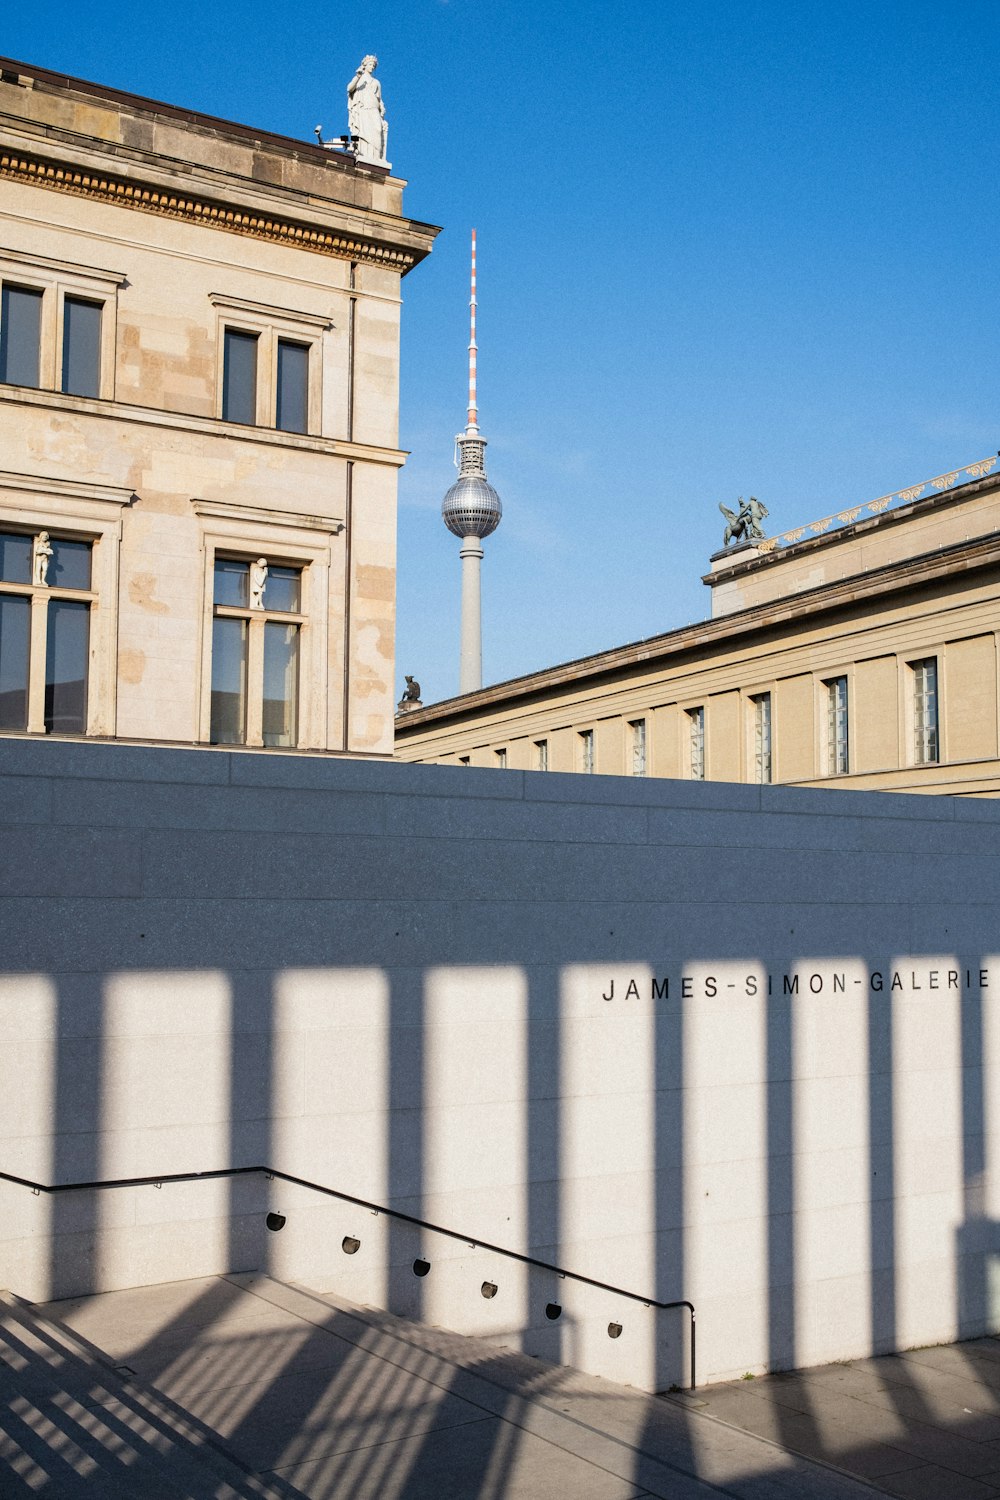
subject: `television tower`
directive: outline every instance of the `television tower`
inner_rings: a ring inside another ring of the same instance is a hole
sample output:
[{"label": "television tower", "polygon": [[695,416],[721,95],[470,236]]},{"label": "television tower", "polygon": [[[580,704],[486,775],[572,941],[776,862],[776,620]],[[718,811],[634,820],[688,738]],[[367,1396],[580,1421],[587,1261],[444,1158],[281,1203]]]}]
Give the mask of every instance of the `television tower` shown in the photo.
[{"label": "television tower", "polygon": [[463,540],[460,555],[462,562],[460,692],[464,694],[482,687],[481,583],[482,540],[494,531],[501,521],[502,507],[497,491],[488,483],[485,468],[486,439],[479,432],[477,399],[476,284],[476,230],[472,230],[469,366],[469,395],[466,432],[456,437],[456,463],[460,475],[442,501],[442,519],[449,530]]}]

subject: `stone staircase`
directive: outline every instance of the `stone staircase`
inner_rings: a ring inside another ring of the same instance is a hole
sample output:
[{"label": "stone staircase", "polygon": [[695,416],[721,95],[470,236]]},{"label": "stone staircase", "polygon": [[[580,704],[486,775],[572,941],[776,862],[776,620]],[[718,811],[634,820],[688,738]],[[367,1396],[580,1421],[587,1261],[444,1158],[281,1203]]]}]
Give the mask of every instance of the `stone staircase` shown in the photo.
[{"label": "stone staircase", "polygon": [[8,1293],[0,1292],[0,1496],[43,1495],[69,1500],[120,1497],[129,1500],[273,1500],[299,1492],[255,1477],[213,1442],[211,1433],[164,1395],[146,1386],[125,1366],[116,1367],[101,1351],[65,1326]]}]

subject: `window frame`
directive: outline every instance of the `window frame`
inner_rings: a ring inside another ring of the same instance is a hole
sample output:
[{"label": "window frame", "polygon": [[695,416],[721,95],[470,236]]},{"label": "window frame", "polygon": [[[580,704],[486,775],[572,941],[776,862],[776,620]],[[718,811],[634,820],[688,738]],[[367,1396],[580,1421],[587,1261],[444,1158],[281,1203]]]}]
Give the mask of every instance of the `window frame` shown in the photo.
[{"label": "window frame", "polygon": [[[212,501],[194,500],[192,506],[200,520],[204,578],[198,687],[198,742],[211,744],[212,631],[216,608],[214,604],[214,569],[216,556],[251,561],[262,555],[272,565],[301,569],[299,613],[270,615],[268,611],[250,611],[265,621],[279,619],[299,624],[299,674],[297,750],[328,748],[328,725],[342,714],[343,702],[330,691],[341,678],[335,667],[336,648],[328,661],[331,638],[331,587],[335,540],[344,530],[343,522]],[[272,749],[247,734],[246,744],[233,749]],[[276,753],[288,753],[286,747],[274,747]]]},{"label": "window frame", "polygon": [[547,772],[549,768],[549,737],[542,737],[533,741],[533,747],[536,763],[534,769],[541,773]]},{"label": "window frame", "polygon": [[[293,436],[322,436],[323,394],[322,387],[324,336],[334,325],[328,317],[254,302],[213,291],[208,298],[215,310],[216,326],[217,368],[215,415],[218,420],[225,421],[223,414],[225,334],[229,331],[257,337],[257,358],[254,426]],[[278,343],[291,343],[307,349],[306,429],[304,433],[277,427]]]},{"label": "window frame", "polygon": [[577,730],[577,739],[578,769],[580,774],[596,774],[596,732],[594,726],[581,728]]},{"label": "window frame", "polygon": [[645,714],[627,721],[630,732],[630,775],[634,777],[646,777],[649,773],[649,742],[648,719]]},{"label": "window frame", "polygon": [[[747,779],[754,785],[773,785],[776,781],[774,705],[774,694],[771,687],[747,692],[747,702],[752,711],[748,717],[748,737],[749,769],[753,774]],[[763,757],[761,727],[765,701],[767,705],[766,719],[767,723],[767,777],[763,775]]]},{"label": "window frame", "polygon": [[[943,650],[936,650],[924,656],[906,659],[907,685],[907,728],[908,764],[914,767],[935,766],[945,762],[942,732],[944,717],[941,711]],[[934,754],[930,756],[923,755],[918,740],[920,729],[917,712],[918,704],[918,669],[926,669],[929,664],[934,666],[934,720],[932,728],[934,743]]]},{"label": "window frame", "polygon": [[[683,722],[685,726],[683,764],[685,768],[685,778],[696,782],[704,782],[707,778],[707,725],[706,702],[682,705]],[[700,746],[701,776],[694,775],[695,762],[694,751],[695,744],[694,729],[696,721],[695,715],[700,715]]]},{"label": "window frame", "polygon": [[[70,400],[114,400],[115,394],[118,307],[118,293],[128,282],[123,273],[22,253],[0,246],[0,283],[42,293],[39,345],[39,382],[37,387],[22,387],[1,383],[0,390],[34,389],[56,393]],[[62,390],[62,372],[67,298],[100,306],[101,315],[98,392],[93,396],[73,396]]]},{"label": "window frame", "polygon": [[299,633],[297,652],[296,731],[293,745],[266,748],[299,749],[299,707],[301,700],[303,631],[308,618],[302,611],[306,586],[307,565],[296,562],[289,564],[280,556],[270,555],[267,559],[269,567],[293,567],[299,575],[299,611],[275,611],[266,606],[266,587],[264,608],[254,608],[248,603],[240,606],[215,603],[215,568],[219,561],[232,560],[247,564],[249,570],[259,553],[250,555],[243,549],[233,550],[223,547],[214,549],[212,559],[212,610],[214,650],[214,622],[219,619],[232,619],[247,622],[245,709],[243,741],[211,741],[211,707],[210,703],[209,742],[237,748],[265,747],[263,719],[265,666],[265,632],[268,624],[295,625]]},{"label": "window frame", "polygon": [[[132,491],[0,470],[0,529],[33,537],[44,529],[57,538],[92,543],[90,590],[31,589],[50,597],[87,600],[90,610],[85,737],[112,737],[116,734],[117,709],[119,576],[122,512],[134,499]],[[30,642],[28,727],[26,731],[1,731],[6,734],[44,735],[44,661],[34,634]],[[27,585],[0,585],[4,592],[26,593]]]},{"label": "window frame", "polygon": [[[852,735],[851,731],[853,686],[851,673],[847,669],[823,674],[819,680],[821,691],[820,734],[822,772],[826,776],[850,775],[852,756]],[[832,731],[833,727],[831,717],[833,709],[832,691],[842,681],[844,685],[845,745],[845,764],[842,768],[836,764]]]}]

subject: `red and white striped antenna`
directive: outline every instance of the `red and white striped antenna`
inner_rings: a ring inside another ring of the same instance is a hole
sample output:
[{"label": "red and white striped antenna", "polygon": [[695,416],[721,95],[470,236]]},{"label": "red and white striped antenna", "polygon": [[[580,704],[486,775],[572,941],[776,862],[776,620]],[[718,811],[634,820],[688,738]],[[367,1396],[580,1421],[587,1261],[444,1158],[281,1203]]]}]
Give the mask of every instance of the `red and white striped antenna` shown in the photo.
[{"label": "red and white striped antenna", "polygon": [[477,365],[476,318],[477,305],[476,290],[476,230],[473,228],[471,243],[471,282],[470,315],[469,372],[469,400],[467,418],[467,430],[478,431],[477,380]]}]

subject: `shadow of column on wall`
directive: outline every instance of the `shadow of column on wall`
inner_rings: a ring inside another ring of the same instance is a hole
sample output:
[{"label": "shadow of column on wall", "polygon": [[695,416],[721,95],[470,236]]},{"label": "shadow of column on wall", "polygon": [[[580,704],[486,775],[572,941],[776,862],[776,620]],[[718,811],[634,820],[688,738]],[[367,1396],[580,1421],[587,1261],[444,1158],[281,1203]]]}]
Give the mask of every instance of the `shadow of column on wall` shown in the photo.
[{"label": "shadow of column on wall", "polygon": [[[56,993],[54,1077],[52,1087],[52,1155],[49,1181],[54,1184],[95,1181],[103,1174],[102,1132],[106,1105],[105,1081],[107,1048],[116,1042],[107,1037],[103,975],[95,973],[61,975],[55,978]],[[68,1297],[100,1284],[101,1214],[114,1208],[93,1192],[70,1192],[51,1196],[48,1284],[48,1297]]]},{"label": "shadow of column on wall", "polygon": [[897,1337],[896,1279],[895,1143],[893,1059],[893,1017],[891,993],[886,989],[875,989],[869,976],[868,1001],[868,1124],[870,1167],[869,1196],[869,1288],[871,1347],[873,1353],[895,1350]]},{"label": "shadow of column on wall", "polygon": [[[675,991],[668,1000],[658,1000],[654,1008],[654,1101],[653,1134],[655,1269],[654,1295],[657,1301],[670,1302],[688,1295],[686,1286],[685,1131],[684,1108],[685,1059],[684,1050],[684,1002]],[[660,1392],[688,1384],[683,1311],[659,1316],[656,1326],[660,1333],[655,1353],[655,1389]],[[662,1467],[648,1455],[656,1452],[655,1421],[639,1440],[634,1479],[637,1489],[661,1483]],[[693,1442],[684,1444],[678,1431],[673,1461],[693,1474],[698,1469]],[[666,1327],[678,1329],[676,1340],[668,1341],[661,1334]],[[654,964],[653,973],[661,972]]]},{"label": "shadow of column on wall", "polygon": [[796,1357],[796,1267],[794,1229],[795,1217],[793,1082],[794,1067],[793,996],[774,985],[766,1003],[766,1141],[767,1163],[767,1330],[768,1363],[770,1370],[794,1368]]},{"label": "shadow of column on wall", "polygon": [[[230,976],[231,1010],[229,1066],[229,1122],[228,1165],[235,1168],[272,1164],[275,1158],[274,1117],[277,1096],[274,1075],[276,1041],[274,976],[265,971],[235,971]],[[270,1268],[271,1235],[263,1225],[266,1197],[258,1176],[235,1177],[228,1179],[228,1241],[226,1269],[231,1272]]]},{"label": "shadow of column on wall", "polygon": [[[527,1004],[527,1128],[526,1133],[527,1253],[559,1265],[563,1231],[561,1202],[563,1151],[561,1106],[562,1020],[558,971],[554,968],[537,969],[529,973]],[[546,1322],[544,1306],[562,1304],[561,1282],[558,1276],[535,1272],[527,1283],[538,1303],[527,1308],[525,1324],[531,1331],[527,1352],[558,1364],[562,1356],[563,1330],[559,1320]]]},{"label": "shadow of column on wall", "polygon": [[[385,1183],[387,1204],[416,1217],[423,1217],[426,1182],[425,1074],[426,1061],[424,972],[417,968],[398,968],[390,971],[388,1034]],[[420,1230],[390,1216],[387,1226],[387,1309],[420,1321],[424,1311],[424,1276],[417,1274],[423,1264],[432,1264],[425,1254]]]},{"label": "shadow of column on wall", "polygon": [[[974,1336],[997,1327],[1000,1314],[1000,1222],[990,1216],[988,1140],[989,1114],[984,1006],[989,1002],[989,992],[978,982],[963,985],[961,1005],[961,1087],[963,1219],[956,1232],[957,1286],[957,1321],[960,1338]],[[989,966],[991,956],[982,956],[975,967],[969,960],[962,963],[963,981],[967,972],[975,982]]]}]

